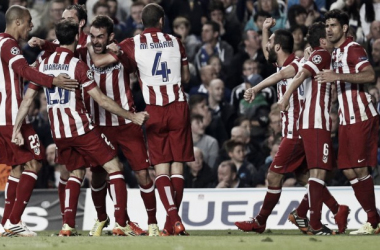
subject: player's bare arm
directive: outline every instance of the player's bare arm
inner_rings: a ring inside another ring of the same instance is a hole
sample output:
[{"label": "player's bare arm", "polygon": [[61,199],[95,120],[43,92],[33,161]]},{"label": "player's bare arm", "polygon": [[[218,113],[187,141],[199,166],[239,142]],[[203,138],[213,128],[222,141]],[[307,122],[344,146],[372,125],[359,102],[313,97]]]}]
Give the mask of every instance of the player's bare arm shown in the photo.
[{"label": "player's bare arm", "polygon": [[149,114],[146,112],[133,113],[126,110],[122,108],[113,100],[101,92],[101,90],[97,86],[92,89],[88,91],[88,94],[103,108],[110,112],[129,120],[138,125],[143,125],[149,118]]},{"label": "player's bare arm", "polygon": [[317,81],[324,83],[326,82],[330,82],[341,81],[348,82],[354,84],[364,84],[371,83],[375,81],[375,74],[373,69],[371,65],[367,65],[361,72],[355,74],[347,73],[341,74],[337,73],[332,70],[326,70],[319,72],[316,76]]},{"label": "player's bare arm", "polygon": [[302,84],[305,79],[312,76],[310,72],[306,69],[302,69],[293,79],[292,83],[289,85],[286,91],[282,97],[278,102],[279,107],[281,111],[286,111],[289,107],[289,100],[293,92]]},{"label": "player's bare arm", "polygon": [[87,45],[88,51],[95,66],[98,67],[104,67],[110,64],[115,63],[117,62],[116,58],[110,54],[109,53],[101,54],[96,54],[91,43],[88,43]]},{"label": "player's bare arm", "polygon": [[251,103],[255,98],[257,93],[258,93],[263,89],[270,86],[277,84],[280,80],[294,77],[296,74],[296,72],[293,66],[289,65],[283,69],[278,72],[273,74],[261,82],[257,85],[251,88],[246,90],[244,94],[244,98],[246,101]]},{"label": "player's bare arm", "polygon": [[263,24],[262,31],[262,43],[261,43],[263,50],[264,55],[267,60],[268,58],[268,51],[265,49],[268,41],[269,40],[270,28],[271,28],[276,25],[276,20],[272,18],[266,18],[266,19]]},{"label": "player's bare arm", "polygon": [[181,83],[186,84],[190,81],[190,75],[189,66],[187,65],[182,65],[181,68]]},{"label": "player's bare arm", "polygon": [[32,104],[34,99],[38,93],[35,89],[28,88],[22,101],[17,114],[15,123],[13,129],[12,137],[11,141],[17,145],[22,146],[24,143],[24,139],[20,131],[22,125],[25,118],[28,113],[29,108]]}]

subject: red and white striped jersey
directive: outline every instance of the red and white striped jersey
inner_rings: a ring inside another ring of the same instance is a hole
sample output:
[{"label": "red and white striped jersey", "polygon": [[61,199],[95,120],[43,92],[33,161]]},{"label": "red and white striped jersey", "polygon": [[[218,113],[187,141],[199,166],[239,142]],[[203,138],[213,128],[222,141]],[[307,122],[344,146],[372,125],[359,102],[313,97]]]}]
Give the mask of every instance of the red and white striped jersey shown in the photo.
[{"label": "red and white striped jersey", "polygon": [[158,28],[147,28],[143,33],[132,38],[127,39],[120,43],[120,47],[126,55],[134,61],[143,95],[146,104],[153,105],[164,106],[175,101],[186,101],[185,94],[182,88],[181,81],[181,66],[188,64],[186,53],[184,47],[179,39],[171,35],[163,33]]},{"label": "red and white striped jersey", "polygon": [[21,104],[24,92],[24,78],[30,80],[37,82],[39,84],[52,87],[53,77],[42,74],[29,66],[23,55],[21,50],[16,40],[10,35],[6,33],[0,33],[0,59],[1,57],[0,67],[0,126],[9,125],[14,125],[20,104]]},{"label": "red and white striped jersey", "polygon": [[[297,122],[299,117],[300,107],[300,100],[301,98],[299,94],[298,90],[295,90],[291,96],[289,100],[289,109],[286,111],[281,111],[282,123],[281,128],[282,126],[282,136],[290,139],[299,137],[299,131],[298,133]],[[280,100],[286,91],[288,87],[292,82],[292,78],[284,79],[277,83],[277,88],[278,100]],[[289,66],[290,64],[294,68],[297,73],[298,69],[298,58],[292,52],[284,62],[283,67]],[[277,72],[283,68],[281,67],[277,67]]]},{"label": "red and white striped jersey", "polygon": [[[53,54],[43,60],[38,67],[39,70],[45,74],[57,76],[61,73],[66,73],[73,79],[75,79],[79,82],[80,86],[76,91],[69,91],[57,87],[51,88],[44,88],[47,100],[47,109],[53,138],[68,138],[83,135],[93,129],[93,125],[88,112],[86,109],[83,98],[83,92],[88,91],[97,86],[93,79],[93,75],[92,72],[84,62],[74,57],[74,53],[68,49],[59,47]],[[39,85],[30,84],[30,87],[36,90],[40,89]]]},{"label": "red and white striped jersey", "polygon": [[[354,124],[358,122],[364,121],[370,118],[379,115],[371,101],[371,97],[365,88],[365,84],[354,84],[347,82],[338,81],[336,82],[339,107],[339,116],[341,125]],[[362,46],[353,41],[352,37],[347,37],[346,41],[338,48],[335,49],[332,54],[332,62],[333,70],[337,73],[349,73],[353,74],[358,73],[367,66],[370,65],[366,52]]]},{"label": "red and white striped jersey", "polygon": [[[93,72],[94,78],[95,81],[102,92],[112,99],[124,109],[134,112],[135,108],[132,93],[130,87],[129,73],[133,72],[132,70],[131,60],[123,57],[123,61],[101,68],[95,67],[93,63],[86,47],[77,50],[80,58],[85,62]],[[100,107],[90,96],[87,92],[84,92],[84,98],[87,110],[92,114],[92,118],[96,125],[103,126],[117,126],[130,123],[131,121],[118,116]]]},{"label": "red and white striped jersey", "polygon": [[319,47],[316,47],[310,56],[308,60],[301,60],[299,65],[301,71],[301,64],[303,64],[302,68],[307,70],[313,75],[303,81],[302,86],[303,84],[304,96],[301,106],[301,111],[299,121],[299,129],[323,129],[331,132],[331,120],[330,116],[331,100],[331,83],[319,83],[314,78],[316,74],[325,69],[328,70],[331,68],[331,56],[328,51]]}]

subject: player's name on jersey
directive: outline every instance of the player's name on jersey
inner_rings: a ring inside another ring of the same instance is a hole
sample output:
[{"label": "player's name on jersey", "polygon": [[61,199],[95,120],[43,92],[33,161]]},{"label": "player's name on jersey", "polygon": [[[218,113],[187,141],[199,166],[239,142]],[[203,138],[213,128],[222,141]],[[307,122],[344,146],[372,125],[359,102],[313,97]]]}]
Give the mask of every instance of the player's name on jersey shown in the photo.
[{"label": "player's name on jersey", "polygon": [[[161,42],[153,43],[149,43],[149,47],[150,49],[165,48],[170,47],[174,47],[173,41],[159,41]],[[140,49],[148,49],[148,47],[146,43],[142,43],[141,45],[140,43]]]},{"label": "player's name on jersey", "polygon": [[69,69],[69,64],[58,64],[55,63],[51,64],[45,64],[44,67],[44,71],[51,70],[63,70],[68,71]]}]

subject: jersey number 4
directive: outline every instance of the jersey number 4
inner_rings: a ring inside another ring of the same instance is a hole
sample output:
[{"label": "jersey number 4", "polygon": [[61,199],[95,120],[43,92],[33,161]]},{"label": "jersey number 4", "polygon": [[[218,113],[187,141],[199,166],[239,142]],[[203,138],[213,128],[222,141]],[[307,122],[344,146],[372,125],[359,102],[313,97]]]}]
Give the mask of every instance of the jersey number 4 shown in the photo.
[{"label": "jersey number 4", "polygon": [[[163,76],[162,77],[162,81],[164,82],[168,82],[169,80],[169,75],[171,72],[171,71],[167,66],[167,61],[161,62],[160,63],[161,59],[162,52],[157,52],[155,56],[155,58],[152,70],[152,76],[159,75]],[[161,65],[161,69],[159,68]]]}]

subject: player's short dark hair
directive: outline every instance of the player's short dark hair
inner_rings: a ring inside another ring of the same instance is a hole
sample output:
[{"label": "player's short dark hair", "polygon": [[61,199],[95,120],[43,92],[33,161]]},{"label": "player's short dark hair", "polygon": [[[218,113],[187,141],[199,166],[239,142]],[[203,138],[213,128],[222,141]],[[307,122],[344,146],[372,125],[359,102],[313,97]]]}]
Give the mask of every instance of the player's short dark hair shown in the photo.
[{"label": "player's short dark hair", "polygon": [[244,149],[244,144],[241,142],[239,142],[231,139],[224,142],[224,149],[225,149],[227,153],[233,152],[234,148],[238,146],[242,146]]},{"label": "player's short dark hair", "polygon": [[321,45],[320,44],[319,39],[322,38],[326,38],[326,32],[325,23],[321,22],[315,22],[309,27],[309,31],[307,35],[307,40],[311,47],[314,48]]},{"label": "player's short dark hair", "polygon": [[136,0],[138,1],[134,1],[131,5],[130,8],[137,6],[143,6],[144,8],[145,4],[145,3],[140,0]]},{"label": "player's short dark hair", "polygon": [[155,3],[150,3],[143,8],[142,15],[142,21],[145,28],[148,28],[157,27],[161,18],[164,18],[165,14],[164,9],[159,5]]},{"label": "player's short dark hair", "polygon": [[114,23],[112,19],[108,16],[101,15],[97,15],[93,20],[91,24],[92,27],[99,28],[106,28],[107,32],[108,36],[109,35],[114,32]]},{"label": "player's short dark hair", "polygon": [[288,53],[292,53],[293,49],[294,43],[293,35],[288,31],[283,29],[279,29],[274,32],[275,36],[274,41],[274,45],[279,44],[284,52]]},{"label": "player's short dark hair", "polygon": [[333,10],[326,12],[325,16],[325,20],[332,19],[337,19],[337,20],[343,28],[343,25],[349,25],[349,17],[347,13],[339,9],[333,9]]},{"label": "player's short dark hair", "polygon": [[9,8],[6,12],[5,14],[6,24],[6,25],[10,25],[11,23],[17,19],[23,19],[25,15],[26,12],[28,12],[28,9],[22,6],[16,5],[14,5],[10,7]]},{"label": "player's short dark hair", "polygon": [[76,10],[76,14],[79,20],[79,21],[84,20],[85,20],[83,27],[85,26],[87,22],[87,18],[88,18],[86,9],[84,5],[74,4],[75,5],[70,5],[65,9],[68,10]]},{"label": "player's short dark hair", "polygon": [[219,24],[213,21],[207,21],[202,25],[210,25],[212,28],[213,32],[218,32],[220,35],[220,28]]},{"label": "player's short dark hair", "polygon": [[61,20],[60,22],[56,24],[55,28],[56,36],[60,43],[60,45],[68,45],[72,44],[75,40],[75,37],[78,33],[78,24],[72,22],[68,20]]}]

